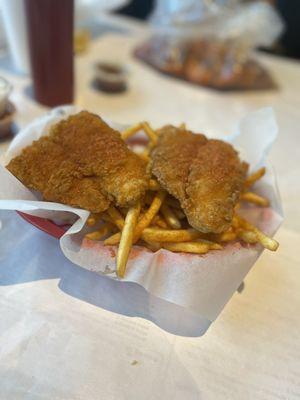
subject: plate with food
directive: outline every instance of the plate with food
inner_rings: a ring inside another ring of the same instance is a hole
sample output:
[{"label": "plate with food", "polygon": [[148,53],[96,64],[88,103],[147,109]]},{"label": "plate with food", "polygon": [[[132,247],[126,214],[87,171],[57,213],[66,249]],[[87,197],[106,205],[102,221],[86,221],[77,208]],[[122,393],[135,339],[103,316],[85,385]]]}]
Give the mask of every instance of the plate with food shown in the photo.
[{"label": "plate with food", "polygon": [[272,237],[282,221],[282,213],[272,168],[266,164],[266,155],[277,133],[277,129],[272,110],[264,109],[249,115],[239,124],[239,132],[225,141],[209,138],[205,134],[192,132],[185,123],[179,126],[167,125],[154,129],[149,122],[138,122],[129,128],[104,121],[100,116],[71,106],[57,109],[35,121],[15,138],[6,155],[6,166],[0,170],[2,182],[0,208],[18,210],[31,223],[59,238],[62,252],[74,263],[109,278],[138,283],[154,296],[188,309],[211,321],[215,319],[263,250],[276,251],[279,244]]}]

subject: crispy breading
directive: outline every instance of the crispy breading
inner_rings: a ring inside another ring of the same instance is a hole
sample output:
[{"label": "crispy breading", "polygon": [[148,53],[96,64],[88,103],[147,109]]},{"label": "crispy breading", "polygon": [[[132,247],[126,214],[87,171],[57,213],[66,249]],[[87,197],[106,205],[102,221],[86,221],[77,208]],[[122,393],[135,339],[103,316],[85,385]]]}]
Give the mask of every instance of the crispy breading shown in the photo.
[{"label": "crispy breading", "polygon": [[184,208],[189,220],[193,221],[192,225],[203,232],[222,232],[229,228],[233,217],[234,207],[237,203],[246,177],[247,169],[247,164],[241,162],[237,153],[231,145],[220,140],[209,140],[206,145],[200,147],[197,154],[190,167],[186,191],[187,197],[184,203]]},{"label": "crispy breading", "polygon": [[157,146],[152,153],[152,171],[155,176],[157,176],[159,181],[168,192],[178,199],[183,199],[186,197],[185,188],[191,162],[191,160],[195,158],[199,147],[207,142],[207,138],[203,135],[200,134],[196,135],[189,131],[168,125],[159,130],[158,131],[159,140]]},{"label": "crispy breading", "polygon": [[111,128],[99,117],[86,111],[82,111],[54,125],[51,129],[49,135],[41,138],[23,150],[21,154],[12,160],[7,166],[8,170],[27,186],[43,193],[44,200],[55,201],[86,209],[95,212],[101,212],[109,207],[110,202],[126,207],[132,205],[144,194],[149,182],[149,178],[146,172],[146,165],[139,157],[130,150],[121,138],[119,133]]},{"label": "crispy breading", "polygon": [[160,130],[158,145],[152,152],[152,171],[162,186],[179,201],[191,226],[200,231],[218,233],[225,231],[230,225],[233,215],[234,207],[237,203],[244,183],[248,166],[240,161],[237,153],[230,144],[217,140],[209,140],[203,135],[197,135],[192,132],[170,126],[166,126]]}]

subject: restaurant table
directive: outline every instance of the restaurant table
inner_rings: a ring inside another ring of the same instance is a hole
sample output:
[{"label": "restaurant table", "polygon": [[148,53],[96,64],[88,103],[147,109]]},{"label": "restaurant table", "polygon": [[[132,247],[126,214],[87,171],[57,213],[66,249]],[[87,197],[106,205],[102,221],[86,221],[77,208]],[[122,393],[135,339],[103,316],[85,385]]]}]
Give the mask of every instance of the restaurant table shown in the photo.
[{"label": "restaurant table", "polygon": [[[243,290],[236,293],[203,337],[186,337],[167,332],[148,319],[140,318],[137,305],[130,298],[126,304],[120,304],[126,295],[109,280],[82,269],[68,261],[60,251],[58,241],[22,220],[14,211],[0,211],[0,399],[10,400],[25,399],[77,400],[116,399],[203,399],[258,400],[281,399],[291,400],[300,398],[300,276],[298,248],[300,243],[300,153],[299,149],[300,101],[300,66],[298,62],[262,54],[256,56],[268,67],[278,85],[278,90],[222,93],[199,87],[164,76],[133,59],[132,50],[148,33],[145,26],[125,18],[109,17],[100,36],[95,36],[87,52],[76,57],[76,104],[115,122],[130,123],[148,119],[155,128],[166,123],[178,124],[185,121],[189,128],[219,137],[232,133],[238,120],[251,111],[267,106],[273,106],[278,121],[279,135],[270,155],[270,160],[276,170],[286,219],[275,238],[281,243],[277,253],[265,251],[245,279]],[[15,75],[9,63],[4,57],[0,62],[0,75],[8,79],[15,86],[11,98],[17,108],[16,125],[19,130],[36,117],[47,111],[30,97],[30,77]],[[98,91],[92,85],[94,63],[100,60],[118,61],[127,66],[129,74],[129,91],[117,95],[105,94]],[[0,141],[0,157],[4,153],[11,140]]]}]

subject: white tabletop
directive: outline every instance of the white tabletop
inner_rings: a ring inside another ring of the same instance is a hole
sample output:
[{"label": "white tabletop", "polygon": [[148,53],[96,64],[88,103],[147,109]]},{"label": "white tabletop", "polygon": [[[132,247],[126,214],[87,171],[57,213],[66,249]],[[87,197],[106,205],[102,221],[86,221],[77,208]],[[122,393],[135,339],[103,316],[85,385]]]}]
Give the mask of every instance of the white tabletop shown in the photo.
[{"label": "white tabletop", "polygon": [[[272,151],[271,160],[277,172],[286,218],[277,236],[281,246],[276,254],[265,252],[246,278],[244,292],[235,294],[220,316],[203,337],[191,338],[175,336],[164,331],[150,321],[138,317],[138,308],[128,300],[127,313],[120,314],[114,304],[113,295],[119,296],[112,287],[103,284],[103,279],[68,262],[59,251],[57,241],[24,222],[12,212],[1,212],[2,229],[0,235],[0,398],[11,400],[20,399],[157,399],[296,399],[300,397],[299,287],[300,275],[297,247],[300,237],[300,213],[298,203],[300,192],[299,178],[300,174],[298,129],[300,120],[299,114],[300,68],[298,63],[269,56],[260,56],[261,61],[270,69],[280,89],[273,92],[220,93],[192,86],[160,75],[131,58],[132,49],[144,33],[137,27],[139,39],[134,35],[106,35],[94,40],[87,54],[76,58],[77,103],[112,120],[129,123],[147,119],[155,126],[165,123],[186,122],[191,128],[219,136],[232,132],[238,119],[251,110],[270,105],[275,109],[280,129],[280,135]],[[111,59],[125,62],[130,72],[130,90],[122,95],[101,94],[91,88],[92,64],[99,59]],[[46,110],[24,95],[24,90],[30,83],[29,78],[17,76],[0,65],[0,73],[14,84],[13,100],[18,108],[16,121],[21,127]],[[0,151],[4,151],[9,141],[0,143]]]}]

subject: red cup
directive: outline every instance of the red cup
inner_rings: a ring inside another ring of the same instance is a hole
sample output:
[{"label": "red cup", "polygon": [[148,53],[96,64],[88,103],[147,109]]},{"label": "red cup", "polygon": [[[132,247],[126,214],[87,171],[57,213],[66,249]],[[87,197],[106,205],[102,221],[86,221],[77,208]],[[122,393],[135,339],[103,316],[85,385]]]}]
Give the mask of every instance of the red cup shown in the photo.
[{"label": "red cup", "polygon": [[31,66],[33,84],[34,96],[37,101],[44,105],[52,107],[73,102],[74,88],[73,55],[73,30],[74,8],[74,0],[25,0],[25,6]]}]

